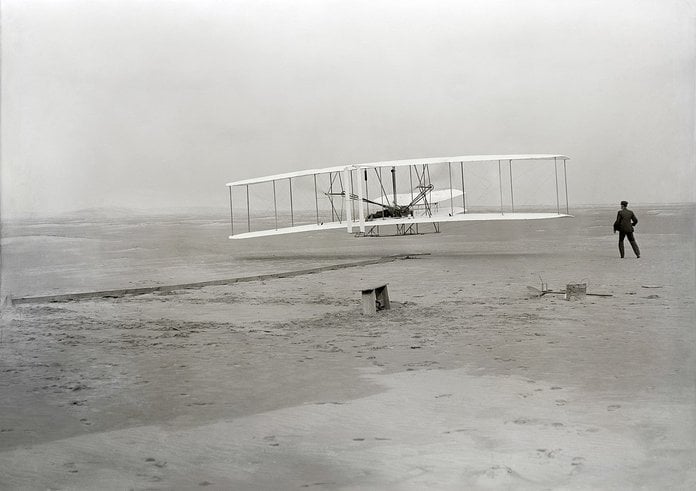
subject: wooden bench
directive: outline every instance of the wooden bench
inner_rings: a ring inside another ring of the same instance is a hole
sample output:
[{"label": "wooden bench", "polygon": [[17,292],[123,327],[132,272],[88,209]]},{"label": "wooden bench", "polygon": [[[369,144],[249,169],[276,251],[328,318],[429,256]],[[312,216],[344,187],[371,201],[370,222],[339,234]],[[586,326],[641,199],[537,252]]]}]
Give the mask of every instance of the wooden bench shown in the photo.
[{"label": "wooden bench", "polygon": [[361,291],[362,297],[362,313],[365,315],[371,315],[381,310],[390,309],[390,303],[387,284],[377,286],[368,288],[363,288]]}]

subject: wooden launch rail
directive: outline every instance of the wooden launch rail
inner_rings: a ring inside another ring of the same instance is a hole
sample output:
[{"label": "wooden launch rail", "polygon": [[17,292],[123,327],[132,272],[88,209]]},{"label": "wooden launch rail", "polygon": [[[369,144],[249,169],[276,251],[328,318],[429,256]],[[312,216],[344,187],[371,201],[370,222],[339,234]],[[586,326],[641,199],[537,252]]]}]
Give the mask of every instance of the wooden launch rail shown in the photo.
[{"label": "wooden launch rail", "polygon": [[164,285],[149,287],[121,289],[40,296],[15,298],[8,297],[5,302],[10,305],[33,303],[63,302],[87,299],[102,298],[118,298],[130,295],[139,295],[160,292],[169,292],[177,290],[201,288],[209,286],[218,286],[246,282],[267,280],[294,277],[327,271],[385,263],[401,259],[408,259],[416,256],[429,255],[429,253],[419,253],[387,256],[375,259],[346,263],[342,263],[301,270],[227,279],[172,285]]}]

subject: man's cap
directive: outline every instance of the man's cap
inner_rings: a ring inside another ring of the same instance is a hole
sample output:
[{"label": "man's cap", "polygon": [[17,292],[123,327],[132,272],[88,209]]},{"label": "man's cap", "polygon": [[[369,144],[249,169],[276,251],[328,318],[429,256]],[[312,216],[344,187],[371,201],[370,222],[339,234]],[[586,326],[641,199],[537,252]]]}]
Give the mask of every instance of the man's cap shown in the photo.
[{"label": "man's cap", "polygon": [[624,200],[620,202],[621,205],[626,206],[628,205],[628,202]]}]

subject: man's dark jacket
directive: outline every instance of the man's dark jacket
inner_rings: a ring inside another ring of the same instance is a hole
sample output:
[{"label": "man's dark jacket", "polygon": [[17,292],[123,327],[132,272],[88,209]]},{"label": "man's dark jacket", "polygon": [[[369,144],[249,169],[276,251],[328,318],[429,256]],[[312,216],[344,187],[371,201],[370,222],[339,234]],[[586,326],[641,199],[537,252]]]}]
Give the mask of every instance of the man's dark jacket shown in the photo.
[{"label": "man's dark jacket", "polygon": [[614,224],[614,231],[619,231],[627,233],[632,233],[634,229],[633,230],[633,226],[637,224],[638,220],[635,215],[631,210],[625,208],[618,211],[616,220]]}]

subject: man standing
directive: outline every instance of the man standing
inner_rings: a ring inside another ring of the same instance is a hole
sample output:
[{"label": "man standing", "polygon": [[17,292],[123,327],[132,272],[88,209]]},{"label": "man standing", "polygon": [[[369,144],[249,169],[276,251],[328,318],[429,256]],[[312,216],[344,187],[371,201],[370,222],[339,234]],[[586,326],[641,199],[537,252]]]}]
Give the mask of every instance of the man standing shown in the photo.
[{"label": "man standing", "polygon": [[637,258],[640,258],[640,251],[637,243],[633,235],[634,227],[638,222],[638,220],[633,212],[627,208],[628,202],[626,201],[621,201],[621,208],[618,212],[616,220],[614,224],[614,233],[619,232],[619,247],[620,257],[624,259],[624,238],[627,237]]}]

